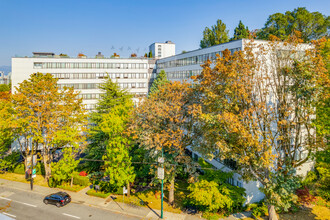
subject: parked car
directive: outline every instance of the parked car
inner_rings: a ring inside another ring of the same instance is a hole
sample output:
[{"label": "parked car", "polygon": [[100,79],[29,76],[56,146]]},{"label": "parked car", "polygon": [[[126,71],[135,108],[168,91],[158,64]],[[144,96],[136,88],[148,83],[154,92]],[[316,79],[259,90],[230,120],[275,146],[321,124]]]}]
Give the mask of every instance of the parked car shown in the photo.
[{"label": "parked car", "polygon": [[51,194],[45,197],[43,201],[46,204],[53,204],[59,207],[63,206],[71,202],[71,198],[70,195],[65,192],[56,192],[58,193]]}]

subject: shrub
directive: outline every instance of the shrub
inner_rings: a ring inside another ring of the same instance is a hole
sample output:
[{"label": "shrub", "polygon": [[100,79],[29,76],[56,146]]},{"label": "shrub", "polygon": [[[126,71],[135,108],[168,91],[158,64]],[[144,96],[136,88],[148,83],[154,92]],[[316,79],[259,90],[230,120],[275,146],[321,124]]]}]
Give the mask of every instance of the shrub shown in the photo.
[{"label": "shrub", "polygon": [[39,162],[39,164],[38,162],[34,168],[36,169],[36,174],[41,175],[45,175],[45,173],[44,164]]},{"label": "shrub", "polygon": [[86,194],[89,195],[98,197],[105,198],[109,196],[110,194],[111,193],[106,193],[99,191],[97,192],[93,189],[91,189],[87,191]]},{"label": "shrub", "polygon": [[25,174],[25,167],[24,163],[22,163],[18,164],[18,165],[14,167],[13,173],[20,174]]},{"label": "shrub", "polygon": [[74,174],[73,179],[73,184],[83,186],[88,186],[90,185],[89,178],[86,176],[81,176],[80,174],[78,175],[79,174]]},{"label": "shrub", "polygon": [[78,174],[81,176],[87,176],[88,174],[84,171],[82,171]]},{"label": "shrub", "polygon": [[197,206],[200,210],[210,212],[216,212],[220,209],[224,209],[222,208],[228,209],[232,207],[233,202],[229,196],[229,192],[228,189],[224,188],[221,189],[221,193],[219,190],[219,185],[215,182],[213,181],[201,180],[200,181],[192,184],[187,188],[191,191],[188,197],[190,200],[191,204]]},{"label": "shrub", "polygon": [[310,192],[306,186],[305,187],[301,189],[297,189],[296,192],[297,197],[298,195],[298,201],[302,203],[310,204],[312,202],[316,200],[315,196],[311,195]]},{"label": "shrub", "polygon": [[256,218],[258,218],[262,216],[268,215],[268,210],[267,206],[262,203],[262,205],[258,206],[252,210],[252,215]]},{"label": "shrub", "polygon": [[55,182],[53,177],[50,177],[48,181],[48,185],[51,189],[52,188],[56,187],[56,182]]}]

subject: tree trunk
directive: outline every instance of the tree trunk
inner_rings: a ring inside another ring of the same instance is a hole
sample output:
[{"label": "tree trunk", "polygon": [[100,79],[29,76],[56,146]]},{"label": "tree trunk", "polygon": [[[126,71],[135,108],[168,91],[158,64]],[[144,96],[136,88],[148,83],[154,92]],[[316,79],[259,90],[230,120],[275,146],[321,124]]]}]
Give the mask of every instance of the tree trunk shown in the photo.
[{"label": "tree trunk", "polygon": [[130,197],[130,183],[128,183],[127,186],[127,197]]},{"label": "tree trunk", "polygon": [[278,220],[275,209],[274,205],[268,205],[268,210],[269,220]]},{"label": "tree trunk", "polygon": [[70,186],[72,187],[73,185],[73,176],[72,174]]},{"label": "tree trunk", "polygon": [[49,157],[46,153],[45,155],[43,155],[44,166],[45,170],[45,180],[47,183],[51,175],[51,167],[49,159]]},{"label": "tree trunk", "polygon": [[169,198],[169,204],[172,205],[173,205],[174,201],[174,192],[175,188],[174,190],[175,185],[174,182],[175,184],[175,179],[173,178],[170,183]]}]

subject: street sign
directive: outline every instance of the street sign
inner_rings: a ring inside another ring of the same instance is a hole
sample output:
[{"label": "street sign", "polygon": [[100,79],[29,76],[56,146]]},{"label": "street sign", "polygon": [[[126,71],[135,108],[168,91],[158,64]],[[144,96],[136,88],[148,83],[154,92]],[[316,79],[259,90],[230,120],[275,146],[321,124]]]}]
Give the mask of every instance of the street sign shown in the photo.
[{"label": "street sign", "polygon": [[32,175],[35,175],[36,173],[36,169],[33,169],[32,171]]},{"label": "street sign", "polygon": [[158,157],[158,163],[164,163],[164,157]]},{"label": "street sign", "polygon": [[123,188],[123,194],[127,194],[127,190],[125,186]]},{"label": "street sign", "polygon": [[31,165],[32,157],[33,156],[27,156],[26,158],[26,162],[28,169],[32,164]]},{"label": "street sign", "polygon": [[157,172],[158,179],[159,179],[163,180],[164,178],[164,168],[158,167]]},{"label": "street sign", "polygon": [[32,178],[36,178],[36,174],[34,174],[33,173]]},{"label": "street sign", "polygon": [[36,166],[37,162],[37,155],[33,155],[32,159],[33,165],[34,166]]}]

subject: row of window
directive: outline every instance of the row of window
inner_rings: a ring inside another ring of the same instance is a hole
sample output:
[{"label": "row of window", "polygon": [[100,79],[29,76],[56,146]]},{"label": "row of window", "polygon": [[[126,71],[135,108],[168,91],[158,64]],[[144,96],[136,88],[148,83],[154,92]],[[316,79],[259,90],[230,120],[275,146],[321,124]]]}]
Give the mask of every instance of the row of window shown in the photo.
[{"label": "row of window", "polygon": [[[73,84],[58,84],[59,88],[59,89],[63,89],[65,87],[72,87],[75,89],[99,89],[99,88],[101,84],[99,83],[77,83]],[[118,83],[118,85],[122,88],[129,88],[127,89],[134,88],[147,88],[147,83],[141,82],[143,83]]]},{"label": "row of window", "polygon": [[[81,99],[85,100],[97,100],[101,98],[102,98],[103,93],[102,95],[102,93],[86,93],[88,94],[84,93],[86,94],[81,94],[77,95],[77,99],[83,98]],[[145,96],[148,94],[145,92],[135,92],[137,93],[133,93],[134,97],[140,97]]]},{"label": "row of window", "polygon": [[[161,63],[157,63],[158,68],[161,69],[173,67],[187,66],[188,65],[202,64],[206,61],[209,60],[214,61],[216,58],[216,54],[220,54],[218,55],[222,56],[222,52],[220,51],[217,52],[216,52],[194,56],[181,59],[173,60]],[[241,50],[241,47],[237,47],[239,48],[230,49],[231,53],[233,53],[236,51]]]},{"label": "row of window", "polygon": [[34,68],[37,69],[147,69],[147,64],[145,63],[94,63],[83,63],[63,62],[34,62]]},{"label": "row of window", "polygon": [[54,78],[61,79],[106,79],[108,76],[112,79],[138,79],[155,78],[156,76],[156,74],[139,73],[53,73]]},{"label": "row of window", "polygon": [[202,70],[188,70],[186,71],[179,71],[169,72],[167,73],[167,77],[170,79],[189,79],[191,76],[198,75],[200,74]]}]

